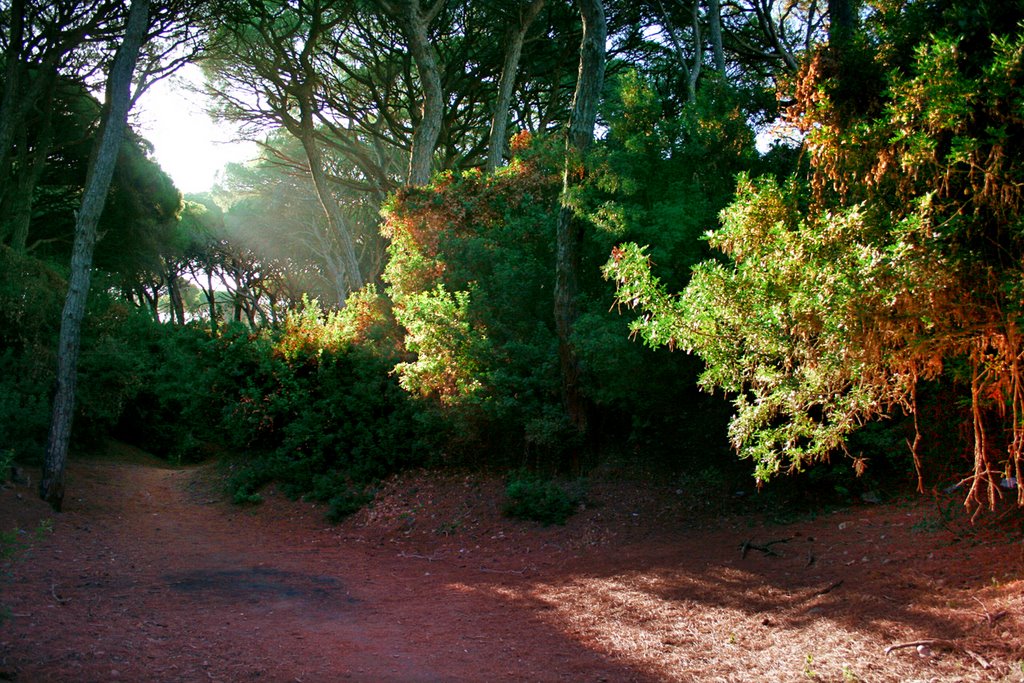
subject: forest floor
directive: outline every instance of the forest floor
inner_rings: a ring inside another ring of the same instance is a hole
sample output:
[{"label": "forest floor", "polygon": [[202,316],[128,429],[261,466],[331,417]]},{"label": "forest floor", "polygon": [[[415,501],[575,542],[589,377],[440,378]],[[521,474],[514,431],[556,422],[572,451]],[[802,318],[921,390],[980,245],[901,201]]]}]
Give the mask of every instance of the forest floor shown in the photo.
[{"label": "forest floor", "polygon": [[975,524],[927,497],[871,505],[866,503],[779,523],[766,514],[710,505],[695,491],[633,483],[613,470],[591,480],[587,506],[560,528],[509,520],[501,515],[502,483],[486,476],[412,472],[387,481],[373,506],[334,526],[324,523],[324,508],[269,493],[262,505],[238,508],[224,498],[216,465],[174,469],[124,446],[105,455],[71,461],[64,513],[53,515],[26,486],[0,490],[0,526],[24,546],[4,567],[0,596],[7,617],[0,626],[0,680],[35,681],[808,681],[1024,681],[1024,555],[1019,512]]}]

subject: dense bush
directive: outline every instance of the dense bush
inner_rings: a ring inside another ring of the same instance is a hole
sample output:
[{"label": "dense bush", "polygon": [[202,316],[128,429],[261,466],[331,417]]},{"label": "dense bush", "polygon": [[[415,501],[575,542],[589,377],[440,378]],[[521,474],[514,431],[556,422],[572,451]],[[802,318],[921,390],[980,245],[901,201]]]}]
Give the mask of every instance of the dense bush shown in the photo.
[{"label": "dense bush", "polygon": [[12,450],[18,460],[39,461],[43,452],[50,415],[49,395],[56,362],[54,352],[62,302],[61,293],[64,282],[60,275],[43,263],[16,253],[8,248],[0,246],[0,448]]},{"label": "dense bush", "polygon": [[[762,480],[847,452],[859,472],[869,463],[850,442],[866,422],[886,416],[920,415],[919,392],[930,383],[946,390],[946,403],[967,405],[973,454],[955,465],[972,480],[967,503],[996,504],[1001,478],[1020,479],[1024,464],[1024,392],[1022,316],[1024,125],[1018,115],[1024,99],[1017,84],[1024,69],[1024,16],[1016,4],[983,2],[974,5],[918,3],[909,8],[885,7],[873,16],[861,40],[868,49],[850,54],[821,53],[809,61],[797,82],[790,117],[804,133],[811,166],[808,176],[740,178],[738,197],[722,215],[723,227],[708,239],[727,258],[702,263],[680,296],[660,278],[648,251],[633,244],[616,250],[606,272],[619,283],[619,301],[643,311],[633,329],[650,343],[678,346],[698,353],[707,364],[701,383],[737,396],[729,435],[741,454],[752,459]],[[1018,502],[1024,506],[1024,489],[1017,488]]]},{"label": "dense bush", "polygon": [[[50,398],[55,377],[57,341],[60,317],[67,285],[63,277],[53,266],[39,260],[0,246],[0,447],[12,450],[19,461],[26,463],[40,462],[45,448],[51,414]],[[95,290],[90,297],[83,327],[73,435],[76,444],[92,444],[106,436],[118,422],[126,406],[131,403],[140,383],[140,371],[145,363],[131,335],[138,314],[104,292],[102,275],[98,275]]]},{"label": "dense bush", "polygon": [[539,522],[545,525],[555,524],[563,525],[574,512],[578,509],[584,498],[583,486],[578,482],[573,486],[562,485],[555,481],[543,479],[536,474],[525,471],[518,471],[511,474],[506,489],[506,501],[503,508],[504,513],[510,517]]},{"label": "dense bush", "polygon": [[336,519],[357,509],[371,497],[370,486],[375,480],[408,466],[425,463],[433,448],[415,399],[402,390],[391,371],[395,358],[382,351],[388,344],[373,345],[373,329],[386,323],[372,293],[362,292],[343,311],[323,315],[315,302],[307,302],[304,309],[290,313],[282,331],[253,342],[243,372],[223,367],[214,382],[215,392],[228,409],[221,414],[229,447],[247,451],[228,483],[236,501],[256,501],[259,488],[274,480],[287,495],[330,503],[330,516]]},{"label": "dense bush", "polygon": [[[585,220],[579,276],[579,316],[572,336],[581,364],[581,385],[594,417],[589,441],[584,444],[562,406],[557,337],[553,321],[554,244],[560,182],[551,141],[522,135],[514,141],[516,157],[508,167],[490,176],[474,171],[441,175],[430,187],[402,189],[386,208],[384,230],[391,240],[390,257],[384,276],[411,359],[395,367],[404,388],[424,398],[449,430],[449,453],[497,465],[580,463],[568,452],[628,450],[641,459],[669,452],[678,462],[697,449],[710,460],[721,452],[677,440],[680,422],[708,423],[703,411],[716,408],[696,397],[694,382],[700,364],[681,354],[643,348],[628,341],[627,327],[631,317],[609,309],[614,287],[602,279],[600,266],[615,243],[624,238],[659,235],[664,260],[673,264],[681,283],[704,251],[699,235],[714,225],[716,213],[732,195],[731,173],[754,160],[751,134],[738,114],[727,117],[727,130],[699,125],[709,103],[696,104],[683,125],[662,114],[657,96],[639,77],[624,76],[608,112],[609,135],[592,156],[590,182],[568,200]],[[717,441],[723,443],[724,423],[714,418]],[[698,180],[691,169],[704,162],[705,172]]]},{"label": "dense bush", "polygon": [[[287,494],[328,502],[333,517],[340,517],[366,501],[373,481],[410,464],[422,464],[433,449],[417,400],[401,389],[392,371],[397,360],[394,327],[386,301],[370,288],[353,296],[345,310],[325,314],[314,301],[289,314],[280,330],[255,331],[239,324],[221,325],[217,333],[201,324],[165,325],[110,295],[103,274],[97,272],[84,325],[73,442],[80,447],[113,435],[175,462],[197,462],[214,451],[241,453],[230,485],[236,500],[256,500],[260,486],[277,480]],[[0,450],[28,463],[41,460],[50,418],[50,394],[56,363],[54,354],[65,287],[63,277],[41,262],[0,247]]]}]

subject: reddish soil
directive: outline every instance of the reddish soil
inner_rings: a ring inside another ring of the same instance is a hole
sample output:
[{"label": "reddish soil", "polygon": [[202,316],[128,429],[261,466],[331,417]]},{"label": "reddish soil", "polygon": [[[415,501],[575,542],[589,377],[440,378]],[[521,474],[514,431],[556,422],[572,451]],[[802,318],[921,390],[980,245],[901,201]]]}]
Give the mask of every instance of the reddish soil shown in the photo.
[{"label": "reddish soil", "polygon": [[323,509],[272,494],[258,507],[234,507],[221,495],[216,466],[175,469],[121,447],[116,454],[73,461],[64,513],[51,515],[27,486],[0,490],[0,530],[18,529],[27,546],[5,567],[0,593],[8,617],[0,627],[0,680],[34,681],[798,681],[1024,681],[1024,555],[1019,512],[972,526],[955,515],[941,515],[931,499],[853,507],[781,525],[749,512],[715,510],[687,491],[631,484],[613,471],[592,479],[588,506],[562,527],[546,528],[500,516],[501,482],[484,477],[414,472],[388,481],[373,507],[336,526],[325,524]]}]

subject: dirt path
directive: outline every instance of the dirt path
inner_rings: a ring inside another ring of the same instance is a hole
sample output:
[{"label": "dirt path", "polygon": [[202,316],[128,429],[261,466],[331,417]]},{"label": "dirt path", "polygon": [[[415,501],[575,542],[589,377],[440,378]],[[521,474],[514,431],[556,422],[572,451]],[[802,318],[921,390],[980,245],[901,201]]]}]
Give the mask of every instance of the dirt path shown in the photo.
[{"label": "dirt path", "polygon": [[[578,515],[565,528],[545,529],[502,519],[496,508],[496,482],[417,474],[392,481],[372,509],[335,528],[324,524],[321,509],[271,496],[263,506],[242,509],[225,503],[211,482],[211,469],[166,469],[138,457],[75,461],[69,482],[70,500],[47,533],[13,564],[0,596],[12,615],[0,629],[0,681],[501,681],[820,680],[1024,680],[1024,559],[1021,541],[1000,528],[997,539],[929,530],[926,507],[867,506],[780,528],[745,517],[715,519],[639,489],[593,492],[607,503]],[[1,528],[33,529],[48,514],[27,489],[0,491]],[[936,642],[886,653],[885,647],[923,639]]]}]

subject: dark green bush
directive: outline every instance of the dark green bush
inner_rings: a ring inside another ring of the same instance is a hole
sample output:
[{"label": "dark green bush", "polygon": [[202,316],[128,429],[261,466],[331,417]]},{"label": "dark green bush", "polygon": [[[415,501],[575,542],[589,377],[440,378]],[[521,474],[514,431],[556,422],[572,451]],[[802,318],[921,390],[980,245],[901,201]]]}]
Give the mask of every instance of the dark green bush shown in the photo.
[{"label": "dark green bush", "polygon": [[545,525],[557,524],[562,526],[583,501],[582,491],[575,490],[551,480],[546,480],[535,474],[521,471],[512,474],[506,488],[506,500],[503,510],[505,515],[515,518],[539,522]]},{"label": "dark green bush", "polygon": [[[56,347],[67,284],[57,269],[40,260],[0,247],[0,444],[13,449],[18,460],[29,464],[41,461],[47,438],[56,366]],[[83,323],[78,369],[73,441],[76,446],[94,443],[104,438],[121,419],[126,406],[130,405],[140,385],[141,369],[146,364],[146,355],[134,340],[136,312],[106,293],[104,276],[97,274]]]},{"label": "dark green bush", "polygon": [[14,450],[16,460],[27,462],[40,462],[44,450],[50,416],[50,396],[56,364],[55,352],[60,313],[66,284],[58,273],[40,261],[16,253],[4,246],[0,246],[0,446]]},{"label": "dark green bush", "polygon": [[391,371],[395,360],[381,351],[386,345],[351,343],[352,321],[335,314],[324,316],[312,311],[308,308],[293,314],[283,331],[260,339],[232,340],[215,374],[216,393],[227,408],[222,414],[223,428],[233,449],[246,451],[245,460],[236,463],[227,487],[236,501],[255,502],[261,487],[275,481],[286,496],[329,503],[329,518],[340,519],[372,499],[371,487],[376,480],[410,466],[423,464],[435,449],[418,401],[402,390]]}]

